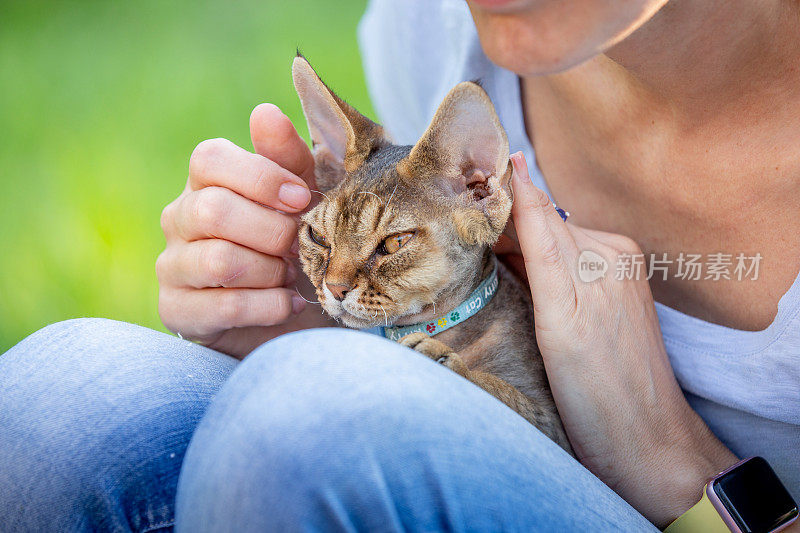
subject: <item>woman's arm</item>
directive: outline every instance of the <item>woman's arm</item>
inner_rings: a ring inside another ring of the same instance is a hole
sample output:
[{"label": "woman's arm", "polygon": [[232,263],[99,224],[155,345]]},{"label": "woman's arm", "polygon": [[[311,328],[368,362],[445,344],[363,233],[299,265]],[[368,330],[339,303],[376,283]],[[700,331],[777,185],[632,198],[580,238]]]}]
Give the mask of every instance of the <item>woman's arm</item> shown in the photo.
[{"label": "woman's arm", "polygon": [[[738,459],[719,441],[687,403],[674,376],[664,346],[651,292],[645,280],[615,280],[614,267],[619,253],[639,254],[638,246],[628,237],[583,229],[562,221],[546,194],[531,184],[523,155],[512,155],[514,200],[513,217],[534,302],[536,334],[554,396],[572,446],[582,463],[657,526],[663,527],[698,501],[707,478],[735,463]],[[591,282],[581,281],[576,272],[580,253],[588,249],[602,256],[610,267],[605,276]]]}]

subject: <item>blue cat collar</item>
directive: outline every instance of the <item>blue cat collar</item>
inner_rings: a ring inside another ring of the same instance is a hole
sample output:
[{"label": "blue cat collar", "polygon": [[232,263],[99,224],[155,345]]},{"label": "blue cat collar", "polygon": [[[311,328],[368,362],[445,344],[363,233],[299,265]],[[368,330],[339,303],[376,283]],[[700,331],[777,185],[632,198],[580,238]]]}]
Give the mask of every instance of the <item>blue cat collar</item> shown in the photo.
[{"label": "blue cat collar", "polygon": [[497,263],[491,273],[470,295],[464,302],[448,313],[436,319],[407,326],[390,326],[381,328],[382,335],[388,339],[396,341],[411,333],[422,332],[430,336],[440,333],[466,320],[477,313],[488,304],[497,291],[498,284]]}]

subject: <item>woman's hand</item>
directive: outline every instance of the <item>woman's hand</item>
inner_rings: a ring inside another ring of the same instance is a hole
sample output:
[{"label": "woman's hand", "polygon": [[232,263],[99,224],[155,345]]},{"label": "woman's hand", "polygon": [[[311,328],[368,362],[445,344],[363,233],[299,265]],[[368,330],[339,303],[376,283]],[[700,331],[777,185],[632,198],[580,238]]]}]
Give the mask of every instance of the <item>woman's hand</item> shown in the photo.
[{"label": "woman's hand", "polygon": [[322,324],[320,310],[309,307],[294,289],[299,270],[296,262],[297,214],[308,206],[314,186],[314,160],[305,142],[300,138],[290,120],[274,105],[263,104],[255,108],[250,119],[251,137],[256,153],[249,152],[224,139],[206,140],[197,146],[191,156],[187,184],[181,195],[164,209],[161,222],[167,245],[155,264],[159,281],[159,313],[166,327],[182,336],[223,352],[242,357],[263,342],[288,331]]},{"label": "woman's hand", "polygon": [[[532,185],[522,153],[512,155],[514,202],[512,213],[533,298],[536,335],[557,406],[574,450],[582,463],[656,525],[663,527],[698,501],[707,479],[736,462],[736,457],[724,447],[686,402],[673,373],[664,346],[651,292],[646,280],[615,280],[615,264],[620,253],[636,254],[641,252],[632,240],[619,235],[587,230],[562,221],[546,194]],[[605,276],[586,283],[578,276],[578,256],[587,249],[600,255],[609,266]]]}]

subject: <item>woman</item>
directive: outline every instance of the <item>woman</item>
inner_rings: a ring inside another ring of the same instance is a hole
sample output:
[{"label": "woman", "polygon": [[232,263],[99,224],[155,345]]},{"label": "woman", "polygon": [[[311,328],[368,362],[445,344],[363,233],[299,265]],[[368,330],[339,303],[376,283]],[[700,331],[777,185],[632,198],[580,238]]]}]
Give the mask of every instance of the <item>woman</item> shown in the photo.
[{"label": "woman", "polygon": [[[168,245],[158,261],[161,316],[167,327],[202,346],[125,324],[90,319],[60,323],[37,332],[0,358],[2,482],[0,488],[0,525],[12,529],[204,530],[377,529],[646,530],[665,526],[695,503],[707,478],[747,455],[764,455],[793,494],[800,494],[800,353],[800,216],[800,50],[796,1],[634,1],[458,0],[372,1],[359,32],[373,99],[384,125],[400,142],[416,141],[445,91],[461,80],[480,78],[496,105],[513,147],[515,201],[513,215],[520,244],[507,239],[500,251],[522,254],[535,305],[537,336],[560,413],[580,463],[572,459],[504,406],[458,377],[375,336],[337,329],[299,331],[327,323],[292,290],[298,272],[283,259],[293,257],[294,216],[308,206],[314,184],[312,157],[294,127],[276,107],[263,103],[250,116],[254,154],[221,139],[202,142],[192,154],[187,186],[161,217]],[[583,282],[575,266],[586,249],[606,259],[644,255],[676,260],[684,254],[764,257],[757,276],[682,276],[674,270],[653,277],[616,275],[614,267],[592,283]],[[563,224],[544,190],[573,216]]]}]

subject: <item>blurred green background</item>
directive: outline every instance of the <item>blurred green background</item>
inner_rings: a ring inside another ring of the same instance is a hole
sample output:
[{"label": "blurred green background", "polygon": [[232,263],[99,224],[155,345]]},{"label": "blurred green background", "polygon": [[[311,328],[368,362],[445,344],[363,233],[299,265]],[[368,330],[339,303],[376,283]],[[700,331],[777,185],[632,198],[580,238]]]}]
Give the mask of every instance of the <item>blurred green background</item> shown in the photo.
[{"label": "blurred green background", "polygon": [[157,286],[153,263],[165,244],[159,226],[160,210],[183,190],[191,150],[203,139],[223,136],[251,150],[248,128],[249,111],[260,102],[274,102],[299,125],[298,130],[307,138],[307,129],[290,79],[290,63],[298,46],[337,93],[371,116],[354,30],[366,1],[295,0],[185,1],[4,1],[0,3],[0,303],[0,354],[33,331],[55,321],[82,316],[103,316],[164,330],[157,315]]}]

